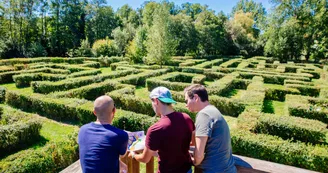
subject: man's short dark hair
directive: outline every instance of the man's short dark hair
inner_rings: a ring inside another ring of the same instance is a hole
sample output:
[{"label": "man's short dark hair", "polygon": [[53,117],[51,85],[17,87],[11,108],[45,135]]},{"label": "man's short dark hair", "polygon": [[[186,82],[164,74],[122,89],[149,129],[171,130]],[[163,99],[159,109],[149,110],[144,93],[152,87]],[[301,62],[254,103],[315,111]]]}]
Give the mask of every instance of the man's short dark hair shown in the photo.
[{"label": "man's short dark hair", "polygon": [[197,94],[200,98],[202,102],[208,101],[208,94],[206,88],[202,85],[198,84],[194,84],[184,89],[184,93],[187,93],[188,96],[191,100],[194,96],[194,94]]}]

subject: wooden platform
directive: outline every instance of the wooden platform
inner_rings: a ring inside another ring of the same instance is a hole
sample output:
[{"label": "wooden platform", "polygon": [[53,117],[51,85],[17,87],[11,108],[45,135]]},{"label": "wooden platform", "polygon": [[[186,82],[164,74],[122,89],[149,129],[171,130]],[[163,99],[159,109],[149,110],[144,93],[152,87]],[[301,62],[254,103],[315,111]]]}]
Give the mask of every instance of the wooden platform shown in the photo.
[{"label": "wooden platform", "polygon": [[[314,173],[316,172],[312,171],[295,167],[276,163],[260,160],[242,156],[236,155],[234,155],[234,157],[238,173],[268,173],[266,172],[275,173]],[[74,163],[62,171],[60,172],[63,173],[82,173],[81,167],[80,166],[80,162],[79,160]],[[128,171],[131,172],[136,173],[131,170]],[[151,172],[156,172],[155,170]]]}]

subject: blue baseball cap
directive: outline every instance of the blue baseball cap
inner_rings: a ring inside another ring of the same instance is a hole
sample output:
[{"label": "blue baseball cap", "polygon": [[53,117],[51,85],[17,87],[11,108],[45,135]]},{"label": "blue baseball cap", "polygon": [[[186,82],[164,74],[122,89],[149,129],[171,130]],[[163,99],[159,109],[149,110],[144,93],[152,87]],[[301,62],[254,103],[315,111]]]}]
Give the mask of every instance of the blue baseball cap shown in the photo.
[{"label": "blue baseball cap", "polygon": [[156,98],[165,103],[176,103],[176,101],[172,99],[172,97],[171,93],[168,88],[160,86],[161,87],[156,87],[156,88],[152,90],[149,96],[151,99]]}]

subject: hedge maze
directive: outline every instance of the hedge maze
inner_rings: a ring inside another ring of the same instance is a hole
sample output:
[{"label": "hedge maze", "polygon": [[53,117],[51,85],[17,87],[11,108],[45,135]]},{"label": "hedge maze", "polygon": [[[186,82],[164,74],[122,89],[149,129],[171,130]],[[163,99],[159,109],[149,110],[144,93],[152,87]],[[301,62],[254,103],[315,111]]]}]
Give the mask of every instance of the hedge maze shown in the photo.
[{"label": "hedge maze", "polygon": [[323,172],[328,172],[328,66],[316,64],[281,63],[270,58],[262,57],[255,57],[248,59],[243,59],[239,57],[210,57],[204,58],[182,57],[174,57],[167,65],[162,67],[155,65],[130,65],[125,58],[119,57],[82,58],[44,58],[0,60],[0,99],[2,103],[0,107],[0,172],[58,172],[78,159],[78,147],[76,141],[78,129],[81,125],[95,120],[93,113],[93,102],[96,97],[107,94],[113,98],[118,109],[113,125],[117,127],[131,131],[146,130],[159,119],[154,116],[150,99],[148,97],[149,91],[158,86],[164,86],[170,89],[174,98],[178,103],[174,105],[175,110],[188,113],[194,121],[196,114],[191,112],[185,107],[183,89],[191,84],[198,83],[206,86],[210,96],[210,103],[218,107],[228,123],[231,131],[233,152],[242,155]]}]

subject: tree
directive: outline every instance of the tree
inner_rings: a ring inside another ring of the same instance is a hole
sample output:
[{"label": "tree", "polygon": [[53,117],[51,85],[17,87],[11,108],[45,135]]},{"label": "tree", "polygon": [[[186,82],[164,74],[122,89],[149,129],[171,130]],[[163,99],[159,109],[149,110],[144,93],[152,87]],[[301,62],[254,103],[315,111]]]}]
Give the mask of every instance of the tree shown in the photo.
[{"label": "tree", "polygon": [[141,63],[143,58],[147,55],[146,43],[147,39],[147,31],[145,27],[140,26],[137,30],[136,33],[136,35],[132,41],[130,41],[127,49],[127,53],[126,56],[129,57],[131,63]]},{"label": "tree", "polygon": [[244,13],[251,13],[254,21],[254,28],[261,29],[259,30],[264,30],[266,25],[266,17],[267,13],[265,9],[262,4],[263,3],[256,3],[255,1],[251,0],[239,0],[239,2],[233,7],[231,16],[232,14],[232,16],[236,15],[234,14],[241,11]]},{"label": "tree", "polygon": [[219,18],[215,15],[213,11],[210,11],[206,10],[197,15],[196,22],[195,20],[195,25],[196,29],[199,34],[198,54],[203,55],[210,55],[225,54],[227,49],[228,43],[227,45],[225,34],[226,32],[224,26],[224,21]]},{"label": "tree", "polygon": [[139,24],[140,20],[139,17],[136,11],[132,9],[128,4],[124,5],[120,8],[117,10],[116,14],[120,20],[121,20],[123,25],[121,26],[126,26],[128,24],[132,24],[134,28],[135,27],[138,27],[140,23]]},{"label": "tree", "polygon": [[258,50],[262,48],[261,47],[257,42],[259,30],[254,28],[253,29],[254,21],[252,13],[244,13],[243,11],[239,11],[234,14],[234,16],[231,20],[226,23],[226,28],[232,39],[235,46],[237,47],[238,53],[246,57],[249,57],[257,55],[261,55],[262,51]]},{"label": "tree", "polygon": [[117,27],[117,28],[113,30],[112,35],[113,39],[114,37],[114,42],[115,44],[119,55],[124,55],[126,51],[127,50],[125,50],[129,42],[130,41],[132,40],[135,34],[135,30],[132,25],[133,24],[127,24],[127,26],[125,28],[121,29],[121,27]]},{"label": "tree", "polygon": [[177,14],[179,15],[171,16],[172,20],[172,24],[170,28],[170,32],[171,32],[175,40],[177,40],[179,44],[178,43],[176,55],[183,56],[186,54],[196,54],[197,50],[198,42],[198,35],[195,26],[191,17],[186,15],[186,14],[181,13]]},{"label": "tree", "polygon": [[171,56],[174,55],[174,54],[176,50],[177,42],[173,37],[169,29],[171,25],[169,10],[167,4],[164,2],[155,10],[154,15],[153,25],[150,28],[147,41],[147,50],[148,52],[146,62],[148,63],[155,62],[155,63],[160,65],[161,66],[163,65],[170,60]]}]

